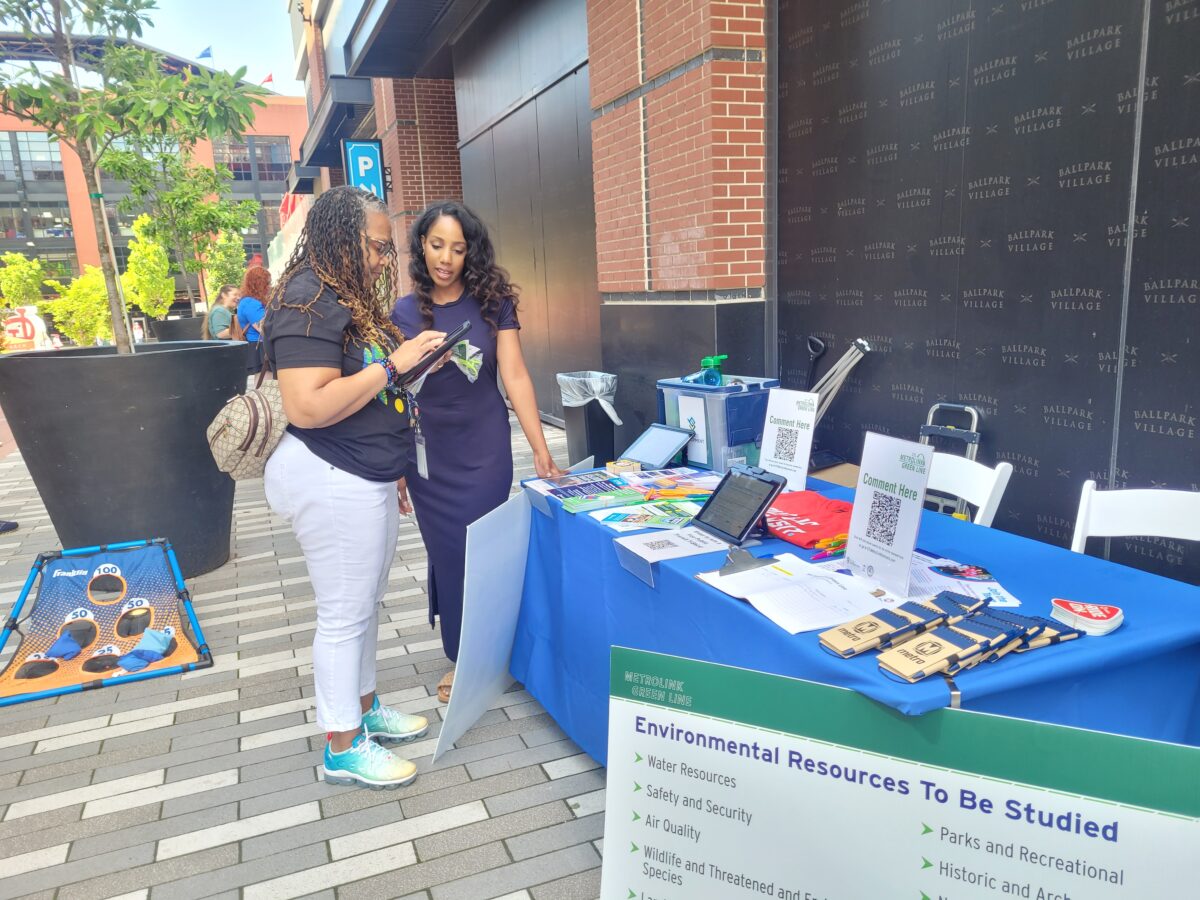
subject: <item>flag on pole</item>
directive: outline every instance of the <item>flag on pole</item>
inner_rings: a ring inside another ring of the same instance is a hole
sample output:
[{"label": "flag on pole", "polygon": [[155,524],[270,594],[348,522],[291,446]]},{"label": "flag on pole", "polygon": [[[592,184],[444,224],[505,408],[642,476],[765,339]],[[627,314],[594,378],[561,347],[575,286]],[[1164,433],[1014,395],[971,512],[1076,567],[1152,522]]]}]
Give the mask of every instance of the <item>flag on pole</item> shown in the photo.
[{"label": "flag on pole", "polygon": [[197,61],[204,59],[212,59],[212,49],[211,45],[201,51],[196,57]]},{"label": "flag on pole", "polygon": [[269,83],[273,83],[273,73],[269,73],[260,83],[260,85],[265,85]]}]

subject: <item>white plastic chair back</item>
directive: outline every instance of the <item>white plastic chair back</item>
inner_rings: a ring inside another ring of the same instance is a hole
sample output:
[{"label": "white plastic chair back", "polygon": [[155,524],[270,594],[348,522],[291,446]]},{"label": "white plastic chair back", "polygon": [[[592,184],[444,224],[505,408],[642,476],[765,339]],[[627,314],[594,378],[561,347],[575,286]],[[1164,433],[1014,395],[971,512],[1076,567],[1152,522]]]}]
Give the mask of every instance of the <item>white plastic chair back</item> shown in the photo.
[{"label": "white plastic chair back", "polygon": [[1084,552],[1088,537],[1145,536],[1200,541],[1200,493],[1165,489],[1131,489],[1098,491],[1095,480],[1087,480],[1083,486],[1071,548],[1075,552]]},{"label": "white plastic chair back", "polygon": [[990,527],[1007,486],[1013,469],[1012,464],[1005,461],[998,463],[994,469],[959,455],[935,451],[927,486],[930,491],[960,498],[978,509],[973,520],[976,524]]}]

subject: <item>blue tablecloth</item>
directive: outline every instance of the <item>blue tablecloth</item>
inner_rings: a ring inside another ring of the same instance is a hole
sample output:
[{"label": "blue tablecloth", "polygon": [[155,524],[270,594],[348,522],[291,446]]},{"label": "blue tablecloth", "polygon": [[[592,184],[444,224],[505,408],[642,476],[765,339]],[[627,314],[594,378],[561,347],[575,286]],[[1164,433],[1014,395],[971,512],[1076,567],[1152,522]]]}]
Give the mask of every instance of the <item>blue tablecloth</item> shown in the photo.
[{"label": "blue tablecloth", "polygon": [[[511,672],[589,755],[603,763],[607,747],[609,647],[617,645],[711,661],[852,688],[909,716],[949,705],[949,689],[941,677],[906,686],[880,675],[873,653],[854,660],[840,660],[819,649],[816,632],[789,635],[748,605],[694,579],[694,574],[719,567],[720,553],[661,563],[654,589],[621,567],[612,544],[615,533],[587,515],[573,516],[551,501],[552,516],[534,511],[522,608],[512,655]],[[963,673],[956,679],[963,708],[1103,731],[1200,746],[1200,588],[938,514],[925,513],[918,544],[924,550],[990,569],[1002,585],[1024,602],[1020,612],[1049,616],[1050,599],[1058,597],[1114,604],[1125,608],[1125,622],[1117,631],[1019,655]],[[774,538],[751,551],[759,557],[786,551],[812,555]],[[850,490],[810,479],[810,488],[845,500],[853,497]]]}]

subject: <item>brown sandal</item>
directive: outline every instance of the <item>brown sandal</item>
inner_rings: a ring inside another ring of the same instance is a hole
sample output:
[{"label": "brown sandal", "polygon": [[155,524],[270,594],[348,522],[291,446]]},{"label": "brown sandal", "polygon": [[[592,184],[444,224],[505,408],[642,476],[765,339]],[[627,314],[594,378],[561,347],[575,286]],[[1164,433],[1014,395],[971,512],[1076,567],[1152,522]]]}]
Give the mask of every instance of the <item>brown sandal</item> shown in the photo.
[{"label": "brown sandal", "polygon": [[455,674],[455,670],[452,669],[440,680],[437,686],[437,692],[438,698],[441,703],[449,703]]}]

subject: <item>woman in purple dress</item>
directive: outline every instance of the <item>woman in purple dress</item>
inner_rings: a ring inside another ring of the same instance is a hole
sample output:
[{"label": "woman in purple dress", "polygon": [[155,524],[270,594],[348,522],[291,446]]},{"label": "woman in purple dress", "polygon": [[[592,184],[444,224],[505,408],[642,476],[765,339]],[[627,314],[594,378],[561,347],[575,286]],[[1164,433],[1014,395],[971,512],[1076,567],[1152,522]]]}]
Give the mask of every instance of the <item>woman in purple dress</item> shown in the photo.
[{"label": "woman in purple dress", "polygon": [[[509,497],[513,476],[509,413],[497,382],[498,375],[531,448],[538,477],[550,477],[562,474],[549,453],[540,418],[534,388],[521,350],[517,312],[517,289],[497,263],[485,225],[464,205],[449,200],[429,207],[411,228],[409,273],[415,292],[398,300],[391,318],[407,338],[432,328],[449,333],[468,320],[473,326],[450,364],[427,376],[415,398],[414,408],[424,449],[410,465],[406,481],[429,557],[428,586],[430,623],[440,616],[443,647],[452,662],[457,659],[461,626],[466,527],[504,502]],[[452,669],[438,685],[439,699],[448,703],[454,673]]]}]

